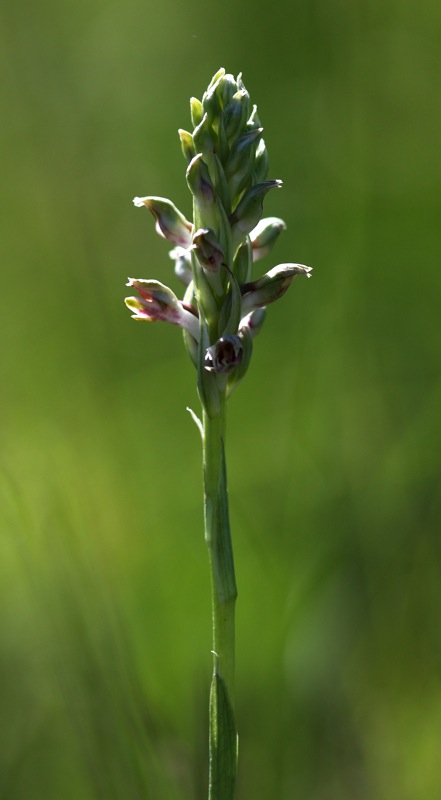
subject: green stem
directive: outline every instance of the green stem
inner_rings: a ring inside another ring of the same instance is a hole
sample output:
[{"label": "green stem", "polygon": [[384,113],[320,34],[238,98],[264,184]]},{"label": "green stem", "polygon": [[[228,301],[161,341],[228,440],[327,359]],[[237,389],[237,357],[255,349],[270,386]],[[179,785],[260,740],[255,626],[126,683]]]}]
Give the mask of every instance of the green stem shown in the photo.
[{"label": "green stem", "polygon": [[209,765],[209,800],[233,800],[236,774],[237,754],[237,737],[234,710],[235,615],[236,587],[229,521],[224,443],[225,435],[225,394],[220,397],[219,414],[210,417],[204,410],[203,417],[204,509],[205,513],[205,534],[209,556],[212,598],[212,635],[213,673],[210,696]]}]

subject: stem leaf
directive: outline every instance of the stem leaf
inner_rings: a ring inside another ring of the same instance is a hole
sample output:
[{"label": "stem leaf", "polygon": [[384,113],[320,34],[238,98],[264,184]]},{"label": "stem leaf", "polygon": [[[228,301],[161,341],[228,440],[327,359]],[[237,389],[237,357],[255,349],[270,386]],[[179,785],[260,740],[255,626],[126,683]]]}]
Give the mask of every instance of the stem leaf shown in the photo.
[{"label": "stem leaf", "polygon": [[210,753],[209,800],[233,800],[234,796],[235,782],[238,748],[238,740],[233,709],[224,680],[215,672],[212,679],[210,694]]}]

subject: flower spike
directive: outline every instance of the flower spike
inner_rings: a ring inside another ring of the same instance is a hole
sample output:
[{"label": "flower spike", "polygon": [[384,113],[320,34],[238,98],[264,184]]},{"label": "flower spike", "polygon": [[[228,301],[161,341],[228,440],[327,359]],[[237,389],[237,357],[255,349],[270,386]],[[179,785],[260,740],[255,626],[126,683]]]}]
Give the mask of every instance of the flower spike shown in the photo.
[{"label": "flower spike", "polygon": [[134,205],[145,206],[155,218],[157,232],[175,246],[170,252],[176,275],[186,288],[184,300],[180,301],[172,291],[158,281],[131,279],[128,284],[136,289],[138,296],[126,298],[126,303],[136,320],[152,321],[163,320],[182,327],[187,350],[199,373],[198,384],[212,411],[219,407],[215,385],[208,380],[207,371],[219,375],[228,373],[229,388],[245,375],[251,356],[251,341],[262,327],[266,306],[283,296],[298,273],[310,277],[312,268],[298,264],[279,264],[257,280],[252,277],[253,263],[269,254],[286,225],[279,217],[262,217],[265,196],[271,189],[282,187],[282,181],[268,178],[268,156],[256,105],[252,104],[241,74],[236,78],[221,68],[213,77],[201,100],[191,97],[190,104],[192,130],[179,129],[182,150],[187,162],[186,179],[193,198],[193,220],[189,221],[169,199],[155,196],[135,197]]}]

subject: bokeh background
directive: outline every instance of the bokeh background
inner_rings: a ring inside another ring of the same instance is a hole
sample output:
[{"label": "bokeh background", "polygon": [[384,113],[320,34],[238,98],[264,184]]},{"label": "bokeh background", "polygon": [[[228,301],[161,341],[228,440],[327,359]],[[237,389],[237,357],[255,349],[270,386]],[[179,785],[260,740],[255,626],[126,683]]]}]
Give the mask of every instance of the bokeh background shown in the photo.
[{"label": "bokeh background", "polygon": [[134,325],[123,303],[126,275],[154,277],[176,287],[166,243],[155,235],[150,215],[132,207],[133,195],[157,194],[171,197],[184,212],[191,213],[177,128],[189,126],[188,98],[201,93],[219,67],[242,74],[263,122],[273,177],[284,179],[284,190],[267,197],[265,212],[284,217],[289,227],[261,270],[287,260],[314,265],[313,281],[299,280],[268,315],[247,378],[230,402],[228,448],[231,513],[239,591],[237,692],[240,756],[238,800],[437,800],[440,795],[439,748],[441,731],[440,356],[440,7],[437,2],[317,0],[225,3],[138,0],[3,2],[0,15],[2,189],[1,193],[0,788],[1,800],[201,800],[206,797],[207,697],[211,664],[208,569],[202,531],[200,445],[186,406],[197,408],[194,374],[176,328]]}]

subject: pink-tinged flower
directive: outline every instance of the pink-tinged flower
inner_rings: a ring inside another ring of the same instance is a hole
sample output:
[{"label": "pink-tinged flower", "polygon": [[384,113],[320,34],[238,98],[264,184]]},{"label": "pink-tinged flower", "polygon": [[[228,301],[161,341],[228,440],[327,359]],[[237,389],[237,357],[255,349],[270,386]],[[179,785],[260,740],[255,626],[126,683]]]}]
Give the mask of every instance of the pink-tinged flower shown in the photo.
[{"label": "pink-tinged flower", "polygon": [[266,314],[266,307],[259,307],[249,313],[241,319],[239,330],[239,333],[249,333],[252,339],[261,331]]},{"label": "pink-tinged flower", "polygon": [[281,297],[287,290],[295,277],[299,274],[311,277],[312,267],[299,264],[286,263],[276,266],[258,280],[244,284],[240,286],[242,297],[242,313],[245,314],[257,308],[266,306]]},{"label": "pink-tinged flower", "polygon": [[250,238],[252,247],[253,261],[257,261],[267,255],[273,247],[281,232],[286,229],[286,225],[282,219],[275,217],[262,218],[250,234]]},{"label": "pink-tinged flower", "polygon": [[133,312],[132,317],[139,321],[164,321],[187,330],[197,342],[199,338],[199,323],[197,314],[193,307],[180,301],[168,287],[156,280],[134,279],[129,278],[127,285],[135,288],[140,297],[131,297],[125,298],[126,305]]},{"label": "pink-tinged flower", "polygon": [[201,228],[194,233],[192,248],[201,266],[208,272],[217,272],[222,264],[225,262],[225,257],[224,252],[213,231],[209,228]]},{"label": "pink-tinged flower", "polygon": [[149,196],[147,197],[135,197],[133,201],[134,205],[138,207],[145,206],[153,215],[156,221],[156,230],[159,235],[176,245],[187,247],[191,244],[191,237],[193,226],[170,200],[161,197]]}]

